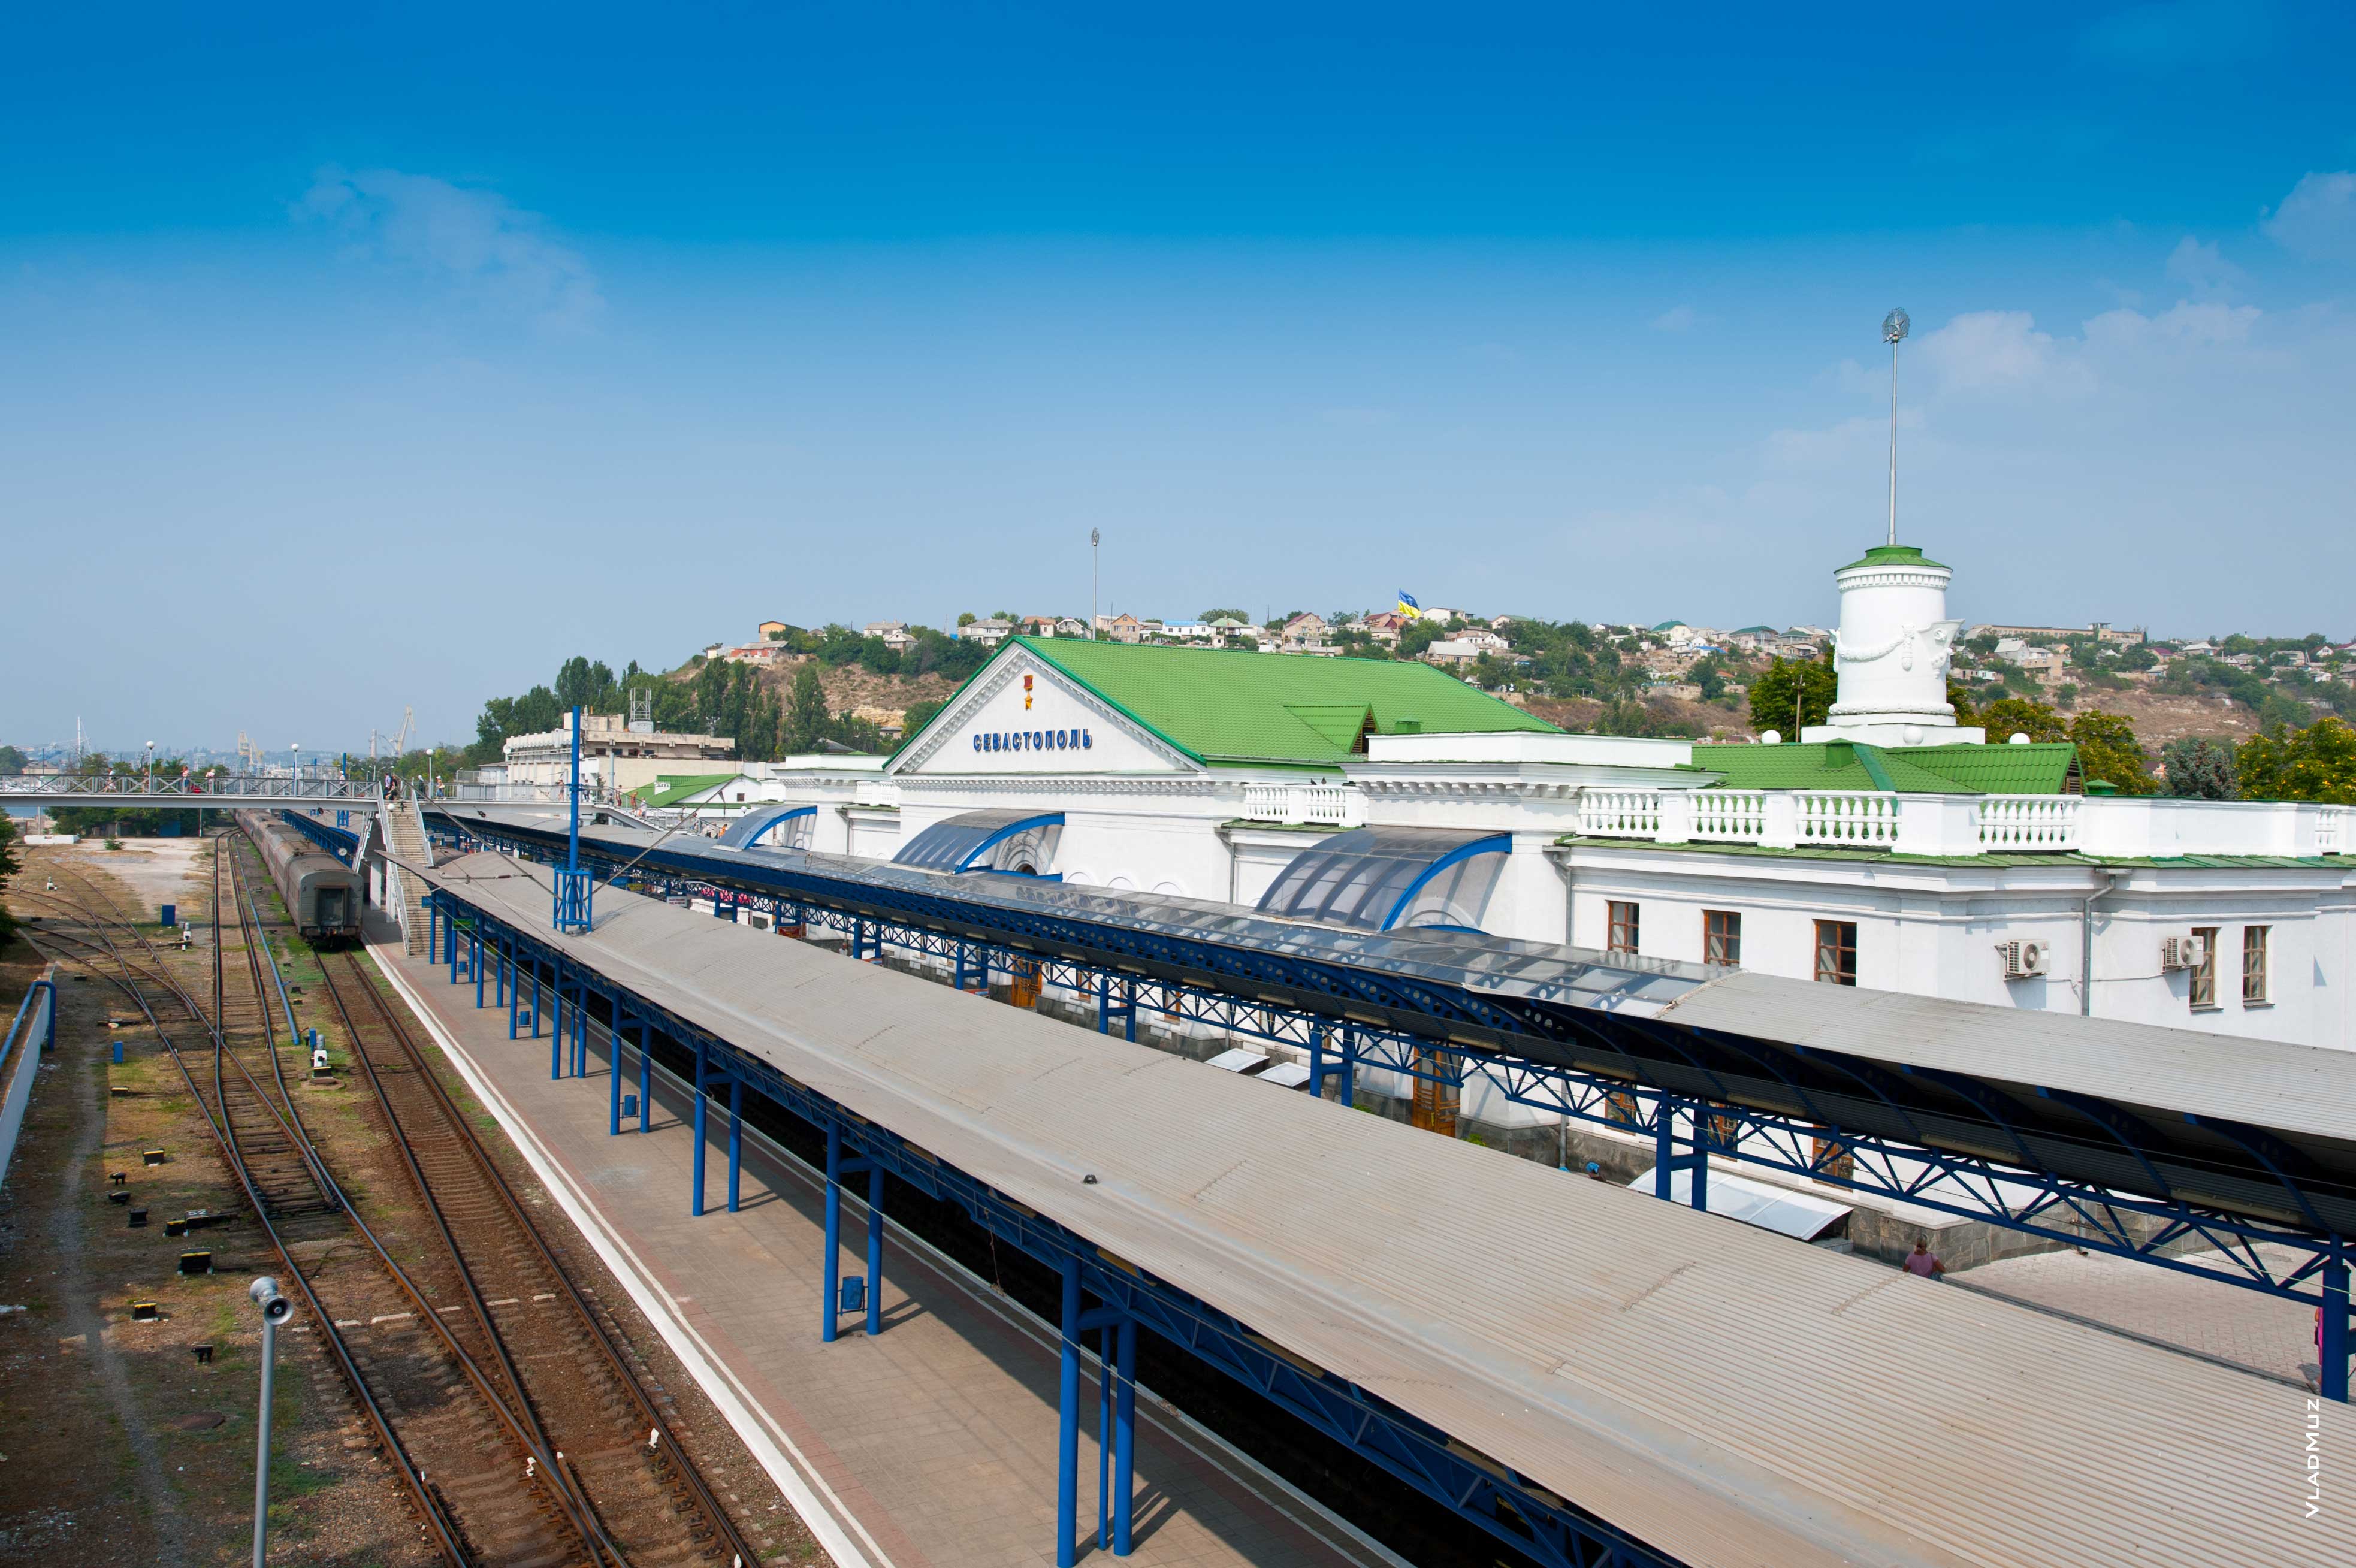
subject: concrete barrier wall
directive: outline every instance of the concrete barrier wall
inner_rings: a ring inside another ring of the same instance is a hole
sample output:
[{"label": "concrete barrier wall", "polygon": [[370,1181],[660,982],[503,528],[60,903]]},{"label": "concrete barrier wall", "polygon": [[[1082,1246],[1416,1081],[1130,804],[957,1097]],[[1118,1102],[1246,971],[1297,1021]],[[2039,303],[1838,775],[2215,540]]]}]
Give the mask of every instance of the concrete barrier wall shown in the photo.
[{"label": "concrete barrier wall", "polygon": [[5,1180],[20,1132],[34,1079],[37,1077],[40,1055],[54,1044],[56,1004],[55,965],[48,967],[19,1004],[0,1053],[0,1180]]}]

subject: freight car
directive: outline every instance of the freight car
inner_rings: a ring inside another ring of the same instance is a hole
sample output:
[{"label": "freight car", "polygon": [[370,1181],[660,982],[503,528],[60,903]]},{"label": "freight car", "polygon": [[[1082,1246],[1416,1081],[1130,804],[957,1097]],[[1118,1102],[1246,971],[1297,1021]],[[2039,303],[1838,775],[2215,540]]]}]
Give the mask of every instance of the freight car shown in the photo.
[{"label": "freight car", "polygon": [[256,846],[294,923],[304,936],[322,940],[357,938],[360,931],[362,885],[359,875],[272,814],[241,811],[236,819]]}]

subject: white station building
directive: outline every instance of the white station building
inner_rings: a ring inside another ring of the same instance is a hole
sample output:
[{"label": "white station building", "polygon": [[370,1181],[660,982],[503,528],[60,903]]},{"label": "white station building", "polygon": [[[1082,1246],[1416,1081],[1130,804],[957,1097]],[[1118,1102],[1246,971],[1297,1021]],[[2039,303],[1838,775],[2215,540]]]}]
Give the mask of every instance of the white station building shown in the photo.
[{"label": "white station building", "polygon": [[[2019,1008],[2066,1012],[2343,1048],[2356,1046],[2356,809],[2132,798],[2082,789],[2072,746],[2019,744],[1957,725],[1944,687],[1958,622],[1944,613],[1950,571],[1910,547],[1880,546],[1839,571],[1838,694],[1828,722],[1792,742],[1734,746],[1567,734],[1424,664],[1015,637],[892,757],[801,757],[748,771],[702,796],[706,811],[778,801],[817,808],[777,830],[809,849],[891,859],[952,818],[993,827],[961,869],[1021,873],[1215,900],[1374,929],[1431,924]],[[1426,870],[1397,897],[1348,904],[1320,868],[1366,850],[1422,857]]]}]

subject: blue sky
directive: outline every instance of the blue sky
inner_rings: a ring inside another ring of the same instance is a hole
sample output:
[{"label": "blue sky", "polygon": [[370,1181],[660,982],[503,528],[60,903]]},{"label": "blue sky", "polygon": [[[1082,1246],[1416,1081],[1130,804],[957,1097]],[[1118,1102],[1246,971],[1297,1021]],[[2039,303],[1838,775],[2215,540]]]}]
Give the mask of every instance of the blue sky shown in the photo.
[{"label": "blue sky", "polygon": [[1882,531],[1888,375],[1875,328],[1902,303],[1901,534],[1956,565],[1959,615],[2149,622],[2157,630],[2356,633],[2355,441],[2356,23],[2347,6],[2179,4],[1969,8],[1932,19],[1877,9],[1143,6],[345,7],[224,16],[176,6],[16,12],[0,27],[0,506],[14,577],[55,568],[54,589],[11,596],[1,738],[221,739],[237,730],[349,745],[413,704],[428,736],[465,737],[482,698],[546,678],[570,651],[663,665],[764,618],[948,620],[960,608],[1086,611],[1089,527],[1102,528],[1105,605],[1152,613],[1376,605],[1405,585],[1427,601],[1557,617],[1787,623],[1831,617],[1830,570]]}]

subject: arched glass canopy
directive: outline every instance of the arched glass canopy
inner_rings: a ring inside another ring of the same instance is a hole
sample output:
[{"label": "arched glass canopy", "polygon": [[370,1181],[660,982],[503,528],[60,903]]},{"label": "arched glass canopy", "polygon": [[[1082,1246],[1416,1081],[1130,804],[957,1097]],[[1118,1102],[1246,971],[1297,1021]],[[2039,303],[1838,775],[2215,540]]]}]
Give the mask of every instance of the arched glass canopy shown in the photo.
[{"label": "arched glass canopy", "polygon": [[1256,906],[1259,913],[1375,931],[1438,927],[1477,930],[1491,894],[1511,850],[1511,834],[1425,828],[1370,827],[1342,832],[1295,856]]},{"label": "arched glass canopy", "polygon": [[894,865],[947,872],[1002,871],[1035,875],[1047,875],[1065,819],[1062,812],[1039,812],[1016,810],[991,810],[960,813],[919,832],[894,858]]}]

